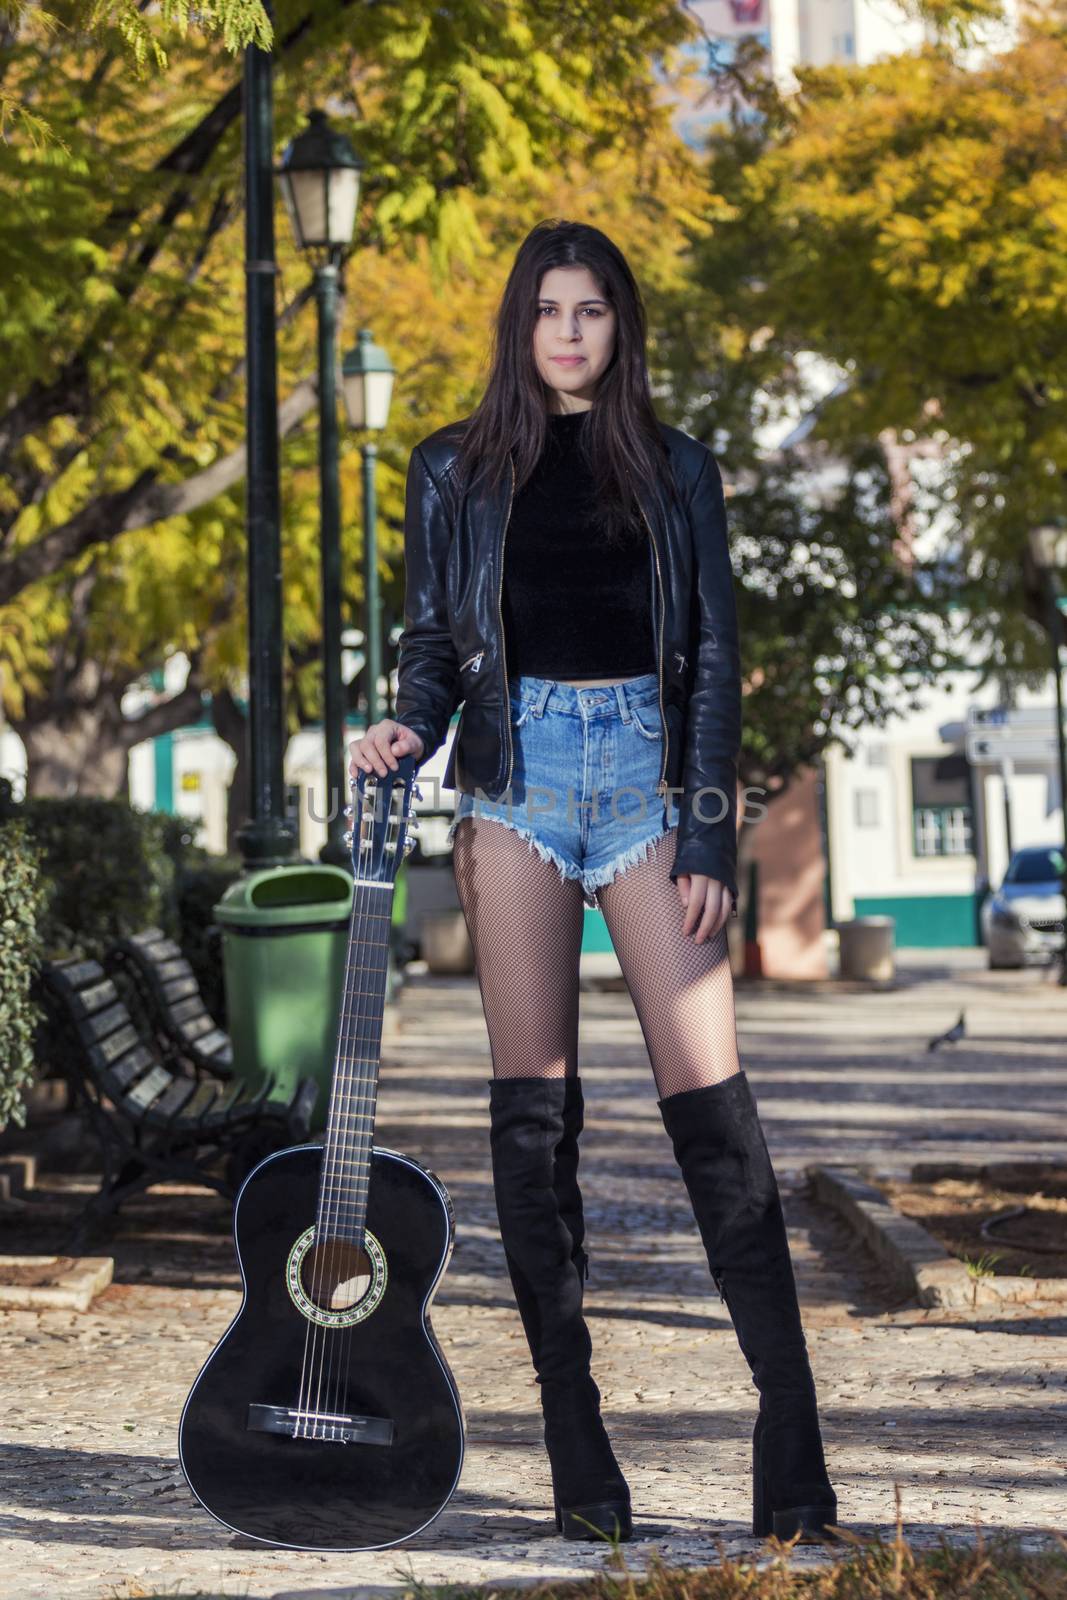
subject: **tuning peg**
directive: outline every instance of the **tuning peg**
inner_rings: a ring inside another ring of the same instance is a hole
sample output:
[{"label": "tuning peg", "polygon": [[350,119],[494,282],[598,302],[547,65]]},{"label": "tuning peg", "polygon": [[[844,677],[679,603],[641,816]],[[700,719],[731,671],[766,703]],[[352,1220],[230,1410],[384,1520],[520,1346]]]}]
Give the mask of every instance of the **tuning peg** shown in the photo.
[{"label": "tuning peg", "polygon": [[353,842],[354,835],[352,830],[347,830],[343,835],[343,842],[347,848],[351,849]]},{"label": "tuning peg", "polygon": [[409,855],[414,849],[417,841],[410,833],[405,839],[403,852],[405,856]]},{"label": "tuning peg", "polygon": [[417,784],[413,786],[413,796],[420,801],[422,801],[424,797],[421,789]]},{"label": "tuning peg", "polygon": [[350,804],[344,808],[343,813],[344,817],[352,818],[354,815],[354,809]]}]

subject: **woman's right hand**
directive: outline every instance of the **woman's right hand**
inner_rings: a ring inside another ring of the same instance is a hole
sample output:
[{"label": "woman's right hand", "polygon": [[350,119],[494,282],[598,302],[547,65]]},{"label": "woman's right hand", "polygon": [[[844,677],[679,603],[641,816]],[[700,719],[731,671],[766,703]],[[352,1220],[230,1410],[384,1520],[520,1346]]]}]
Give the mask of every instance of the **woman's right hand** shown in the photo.
[{"label": "woman's right hand", "polygon": [[420,760],[425,746],[421,737],[411,729],[393,719],[385,719],[369,726],[364,735],[349,746],[349,774],[354,783],[360,771],[373,772],[383,777],[388,769],[396,770],[400,758],[412,753]]}]

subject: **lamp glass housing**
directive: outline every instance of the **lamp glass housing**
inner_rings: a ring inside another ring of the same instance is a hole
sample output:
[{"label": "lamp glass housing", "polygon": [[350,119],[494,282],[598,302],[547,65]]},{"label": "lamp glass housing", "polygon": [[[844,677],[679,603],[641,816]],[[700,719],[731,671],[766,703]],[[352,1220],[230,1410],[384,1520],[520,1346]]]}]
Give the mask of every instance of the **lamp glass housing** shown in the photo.
[{"label": "lamp glass housing", "polygon": [[357,168],[346,167],[337,169],[324,168],[319,170],[300,169],[281,172],[281,185],[297,244],[300,249],[319,248],[348,248],[353,237],[358,206],[360,173]]},{"label": "lamp glass housing", "polygon": [[385,350],[373,342],[369,328],[359,332],[357,348],[345,355],[342,366],[342,389],[347,416],[352,429],[384,430],[388,421],[395,371]]}]

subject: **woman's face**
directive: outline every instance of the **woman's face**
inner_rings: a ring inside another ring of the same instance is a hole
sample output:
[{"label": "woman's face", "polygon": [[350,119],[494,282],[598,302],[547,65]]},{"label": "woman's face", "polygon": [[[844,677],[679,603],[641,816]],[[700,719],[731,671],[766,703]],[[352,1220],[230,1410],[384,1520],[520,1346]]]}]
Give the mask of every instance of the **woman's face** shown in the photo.
[{"label": "woman's face", "polygon": [[586,410],[593,402],[597,382],[609,364],[615,347],[616,312],[604,296],[589,269],[582,266],[552,268],[542,276],[534,334],[534,354],[538,372],[549,389],[557,392],[549,397],[550,410]]}]

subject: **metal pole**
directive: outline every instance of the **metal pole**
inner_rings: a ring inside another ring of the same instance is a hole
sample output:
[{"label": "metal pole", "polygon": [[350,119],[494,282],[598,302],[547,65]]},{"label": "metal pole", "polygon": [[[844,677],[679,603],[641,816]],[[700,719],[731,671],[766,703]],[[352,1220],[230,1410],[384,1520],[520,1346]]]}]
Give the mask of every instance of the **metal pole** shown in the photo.
[{"label": "metal pole", "polygon": [[1052,652],[1052,665],[1055,694],[1057,746],[1061,813],[1064,836],[1063,850],[1065,865],[1061,878],[1061,888],[1064,894],[1065,906],[1061,939],[1059,984],[1067,987],[1067,747],[1065,743],[1063,693],[1060,660],[1060,632],[1062,626],[1052,574],[1048,572],[1045,579],[1049,630]]},{"label": "metal pole", "polygon": [[378,453],[376,444],[372,440],[363,444],[363,487],[364,509],[366,675],[367,725],[378,720],[383,711],[379,704],[378,687],[382,665],[382,645],[377,553],[376,516],[376,464]]},{"label": "metal pole", "polygon": [[249,670],[248,752],[252,812],[236,835],[246,870],[291,861],[297,844],[295,830],[285,819],[279,458],[274,287],[275,276],[272,81],[272,55],[252,44],[244,53],[244,145],[246,192],[246,414],[247,448],[246,498]]},{"label": "metal pole", "polygon": [[341,669],[342,593],[341,524],[336,373],[337,365],[336,342],[338,290],[338,266],[333,260],[317,267],[315,275],[318,320],[319,454],[320,485],[323,681],[327,838],[319,853],[322,861],[347,866],[352,858],[341,837],[345,831],[343,775],[344,759],[344,695]]},{"label": "metal pole", "polygon": [[1009,863],[1014,852],[1014,838],[1012,804],[1012,783],[1014,776],[1014,763],[1012,757],[1003,757],[1000,763],[1000,773],[1002,781],[1004,820],[1007,858]]}]

